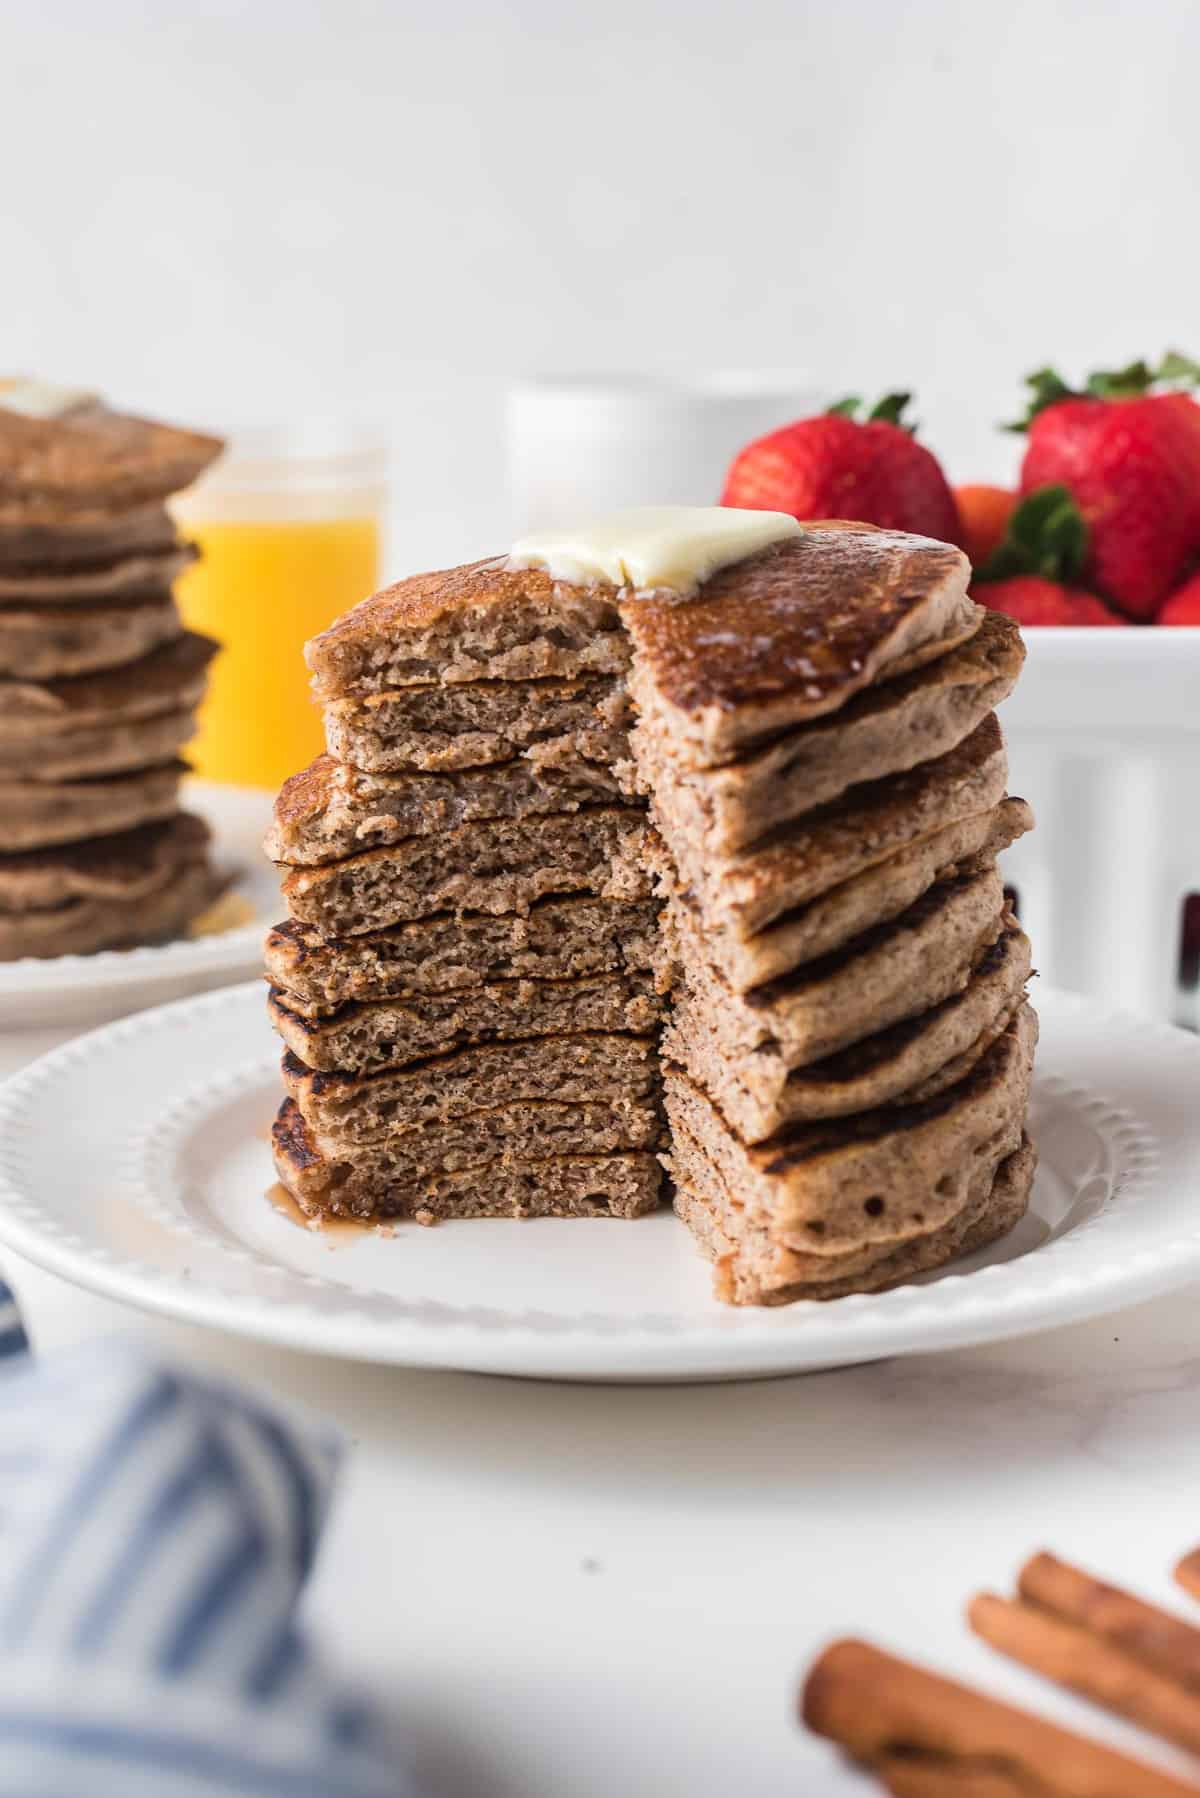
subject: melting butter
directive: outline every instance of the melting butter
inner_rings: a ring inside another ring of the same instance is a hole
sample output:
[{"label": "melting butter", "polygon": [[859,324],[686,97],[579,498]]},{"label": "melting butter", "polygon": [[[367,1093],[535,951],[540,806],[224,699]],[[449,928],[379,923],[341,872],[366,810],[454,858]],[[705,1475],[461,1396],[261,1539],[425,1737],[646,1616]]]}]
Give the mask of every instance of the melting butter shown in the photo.
[{"label": "melting butter", "polygon": [[12,378],[0,381],[0,409],[11,411],[33,419],[50,419],[63,416],[82,407],[96,404],[99,396],[88,391],[33,379]]},{"label": "melting butter", "polygon": [[742,560],[776,543],[801,534],[801,526],[789,514],[720,507],[674,507],[630,508],[578,526],[533,533],[514,543],[508,560],[512,568],[544,568],[552,577],[581,586],[604,582],[637,590],[670,589],[689,594],[720,569]]}]

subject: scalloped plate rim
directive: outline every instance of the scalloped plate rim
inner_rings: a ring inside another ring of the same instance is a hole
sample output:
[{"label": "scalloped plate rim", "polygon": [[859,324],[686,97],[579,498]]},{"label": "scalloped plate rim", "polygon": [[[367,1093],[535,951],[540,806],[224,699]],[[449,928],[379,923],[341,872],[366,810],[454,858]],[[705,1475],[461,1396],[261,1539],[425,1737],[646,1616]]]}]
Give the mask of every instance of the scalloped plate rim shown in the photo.
[{"label": "scalloped plate rim", "polygon": [[[133,1256],[116,1254],[65,1229],[52,1205],[23,1191],[22,1149],[19,1121],[44,1090],[113,1049],[183,1024],[196,1013],[235,1011],[262,993],[256,981],[141,1013],[64,1044],[0,1088],[0,1241],[52,1272],[145,1310],[287,1346],[372,1361],[561,1378],[664,1380],[749,1377],[796,1372],[887,1355],[994,1341],[1104,1313],[1183,1285],[1200,1273],[1200,1124],[1197,1128],[1195,1205],[1186,1228],[1142,1251],[1123,1245],[1120,1259],[1072,1268],[1071,1234],[1006,1264],[944,1275],[930,1284],[775,1311],[728,1311],[714,1303],[711,1319],[647,1313],[631,1317],[492,1309],[485,1317],[476,1305],[457,1317],[438,1299],[405,1302],[437,1310],[436,1320],[404,1314],[406,1305],[384,1293],[341,1291],[342,1302],[321,1308],[299,1296],[267,1301],[237,1287],[236,1256],[229,1256],[234,1289],[169,1273]],[[1134,1032],[1195,1064],[1189,1073],[1200,1080],[1200,1042],[1167,1025],[1110,1014],[1074,995],[1042,993],[1041,1007],[1048,1019],[1103,1018],[1108,1034]],[[1154,1179],[1154,1154],[1124,1125],[1130,1205]],[[308,1277],[280,1264],[279,1279],[303,1289]],[[144,1129],[123,1138],[122,1154],[153,1135]],[[1113,1117],[1129,1116],[1107,1100]]]}]

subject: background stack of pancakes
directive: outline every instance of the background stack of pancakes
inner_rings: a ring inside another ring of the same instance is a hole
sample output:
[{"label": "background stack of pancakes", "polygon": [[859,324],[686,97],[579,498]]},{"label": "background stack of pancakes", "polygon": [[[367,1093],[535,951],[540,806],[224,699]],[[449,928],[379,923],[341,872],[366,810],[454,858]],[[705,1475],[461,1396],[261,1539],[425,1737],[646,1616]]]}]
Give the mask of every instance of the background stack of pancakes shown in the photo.
[{"label": "background stack of pancakes", "polygon": [[625,600],[620,611],[633,643],[631,685],[640,718],[631,738],[641,788],[650,795],[665,904],[662,957],[674,986],[661,1055],[677,1209],[717,1264],[717,1292],[733,1302],[775,1303],[884,1287],[1003,1234],[1025,1209],[1035,1161],[1023,1132],[1037,1022],[1025,998],[1030,946],[1007,907],[995,855],[1033,822],[1024,802],[1006,797],[1006,756],[993,708],[1013,687],[1024,656],[1016,625],[967,598],[968,561],[950,545],[854,526],[817,527],[719,573],[689,602],[653,595]]},{"label": "background stack of pancakes", "polygon": [[216,439],[115,413],[92,397],[31,382],[0,382],[0,961],[124,947],[169,936],[206,908],[216,894],[205,824],[178,809],[179,751],[194,731],[194,713],[216,645],[183,629],[172,595],[172,582],[195,553],[180,542],[163,502],[198,476],[223,447]]},{"label": "background stack of pancakes", "polygon": [[330,752],[283,787],[267,849],[281,867],[289,919],[267,938],[271,1015],[285,1042],[286,1099],[273,1130],[279,1180],[306,1213],[385,1216],[640,1215],[659,1201],[661,1121],[654,1033],[661,1010],[651,970],[657,946],[644,806],[623,796],[614,769],[628,755],[624,686],[629,651],[611,595],[558,588],[543,574],[512,575],[498,561],[406,581],[375,596],[308,647]]}]

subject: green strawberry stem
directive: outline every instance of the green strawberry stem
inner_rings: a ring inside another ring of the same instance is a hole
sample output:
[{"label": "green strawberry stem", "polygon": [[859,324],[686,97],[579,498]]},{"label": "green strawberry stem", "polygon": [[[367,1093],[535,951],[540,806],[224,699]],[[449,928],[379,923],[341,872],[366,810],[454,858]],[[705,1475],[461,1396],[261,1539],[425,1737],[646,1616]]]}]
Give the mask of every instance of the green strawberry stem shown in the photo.
[{"label": "green strawberry stem", "polygon": [[[915,435],[917,427],[906,420],[903,415],[912,398],[911,392],[892,392],[880,399],[861,422],[886,422],[894,425],[911,435]],[[856,421],[863,402],[860,396],[849,396],[827,408],[827,415],[845,417]]]},{"label": "green strawberry stem", "polygon": [[1200,363],[1175,350],[1169,350],[1164,356],[1159,366],[1158,377],[1160,383],[1185,385],[1194,387],[1200,384]]},{"label": "green strawberry stem", "polygon": [[912,398],[911,392],[895,392],[884,396],[876,405],[868,415],[868,422],[879,421],[890,423],[910,432],[914,432],[916,427],[908,424],[903,415]]},{"label": "green strawberry stem", "polygon": [[1157,374],[1143,358],[1119,370],[1093,372],[1087,377],[1086,390],[1089,395],[1102,399],[1117,399],[1140,396],[1149,392],[1156,382]]},{"label": "green strawberry stem", "polygon": [[1200,363],[1177,350],[1168,350],[1156,368],[1141,358],[1122,369],[1095,371],[1089,375],[1082,389],[1071,388],[1052,367],[1041,368],[1026,377],[1026,386],[1030,389],[1027,410],[1023,418],[1001,427],[1009,432],[1024,433],[1032,421],[1042,410],[1065,399],[1087,398],[1111,401],[1138,397],[1165,388],[1200,387]]},{"label": "green strawberry stem", "polygon": [[973,571],[973,585],[1007,579],[1013,576],[1035,574],[1070,585],[1080,578],[1087,555],[1088,541],[1087,526],[1067,486],[1053,485],[1038,489],[1021,502],[1012,513],[1004,540],[983,565]]},{"label": "green strawberry stem", "polygon": [[1030,390],[1027,410],[1023,417],[1002,426],[1004,430],[1017,434],[1025,433],[1033,419],[1039,412],[1063,399],[1078,397],[1052,368],[1046,367],[1027,375],[1025,383]]}]

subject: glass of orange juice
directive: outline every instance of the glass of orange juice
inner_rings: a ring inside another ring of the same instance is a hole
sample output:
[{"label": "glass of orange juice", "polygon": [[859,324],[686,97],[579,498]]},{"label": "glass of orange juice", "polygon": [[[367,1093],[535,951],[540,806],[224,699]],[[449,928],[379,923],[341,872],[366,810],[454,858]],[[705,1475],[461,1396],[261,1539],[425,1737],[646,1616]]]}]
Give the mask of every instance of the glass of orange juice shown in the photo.
[{"label": "glass of orange juice", "polygon": [[386,499],[386,455],[379,445],[324,433],[289,438],[272,435],[238,438],[209,475],[175,502],[181,529],[201,546],[202,558],[178,581],[177,594],[187,625],[217,638],[224,648],[213,665],[197,738],[186,753],[198,775],[217,781],[274,789],[323,750],[320,715],[310,696],[302,645],[379,586]]}]

